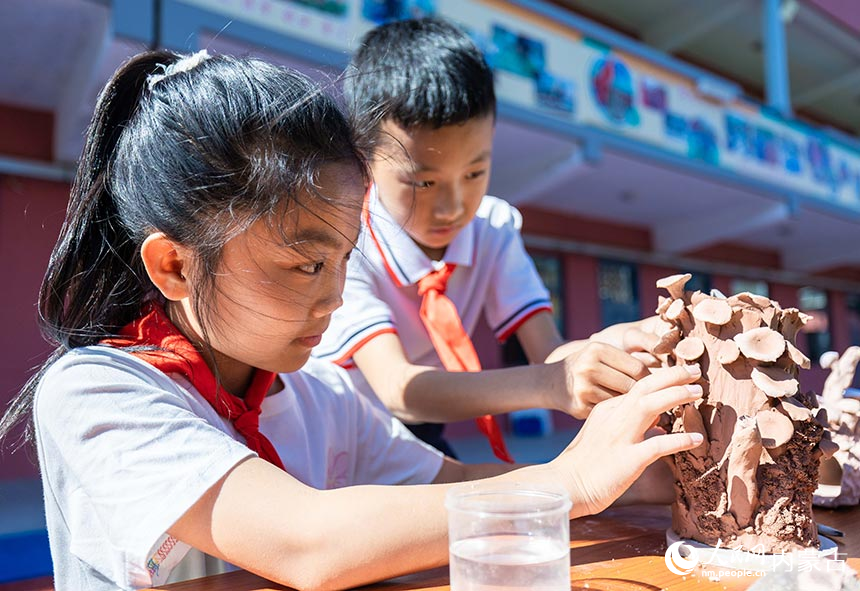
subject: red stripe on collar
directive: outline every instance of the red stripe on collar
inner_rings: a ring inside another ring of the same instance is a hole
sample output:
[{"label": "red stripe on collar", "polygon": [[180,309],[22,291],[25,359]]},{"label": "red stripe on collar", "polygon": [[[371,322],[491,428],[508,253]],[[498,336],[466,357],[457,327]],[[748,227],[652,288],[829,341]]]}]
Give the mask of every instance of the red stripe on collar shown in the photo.
[{"label": "red stripe on collar", "polygon": [[403,285],[386,258],[385,253],[375,233],[371,223],[370,214],[370,196],[373,189],[373,184],[368,189],[364,199],[362,214],[363,220],[371,238],[381,257],[385,268],[397,287],[403,287]]}]

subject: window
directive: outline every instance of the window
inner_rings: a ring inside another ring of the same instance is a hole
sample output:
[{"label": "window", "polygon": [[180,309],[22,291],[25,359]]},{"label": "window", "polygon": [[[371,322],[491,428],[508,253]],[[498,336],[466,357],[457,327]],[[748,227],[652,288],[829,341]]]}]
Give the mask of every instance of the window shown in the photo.
[{"label": "window", "polygon": [[[530,254],[539,275],[549,291],[553,309],[553,317],[561,335],[565,335],[564,309],[562,261],[561,256],[552,254]],[[502,354],[505,366],[528,365],[528,360],[524,351],[516,336],[512,335],[503,345]]]},{"label": "window", "polygon": [[730,284],[730,288],[731,294],[724,294],[728,296],[744,292],[749,292],[758,295],[769,297],[769,287],[767,282],[763,280],[745,279],[733,279]]},{"label": "window", "polygon": [[598,291],[600,303],[602,328],[619,323],[634,321],[640,319],[641,315],[638,290],[637,271],[635,264],[618,261],[600,260],[598,266]]},{"label": "window", "polygon": [[537,254],[532,256],[536,268],[544,284],[550,292],[550,297],[553,308],[553,316],[557,327],[562,335],[565,336],[564,293],[564,285],[562,267],[562,261],[560,256],[547,254]]},{"label": "window", "polygon": [[[845,293],[846,320],[848,328],[849,344],[860,346],[860,293]],[[860,388],[860,371],[856,371],[852,386],[854,388]]]},{"label": "window", "polygon": [[860,345],[860,293],[847,293],[845,295],[847,322],[849,331],[850,345]]},{"label": "window", "polygon": [[820,356],[831,348],[831,337],[829,328],[828,297],[827,292],[821,289],[807,286],[798,289],[798,309],[812,317],[801,330],[801,334],[805,334],[807,354],[814,363],[818,363]]}]

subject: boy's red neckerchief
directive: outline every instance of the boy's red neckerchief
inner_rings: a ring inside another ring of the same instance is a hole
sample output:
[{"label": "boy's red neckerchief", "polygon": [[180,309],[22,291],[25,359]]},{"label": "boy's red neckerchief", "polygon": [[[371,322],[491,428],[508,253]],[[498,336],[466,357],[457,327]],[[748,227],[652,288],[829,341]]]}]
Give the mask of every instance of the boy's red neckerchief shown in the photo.
[{"label": "boy's red neckerchief", "polygon": [[245,438],[247,446],[262,458],[284,470],[284,466],[273,445],[259,430],[259,418],[262,402],[276,378],[276,373],[256,369],[244,398],[233,395],[218,385],[213,373],[197,349],[176,327],[159,304],[150,301],[143,309],[140,317],[120,330],[120,337],[102,340],[100,344],[119,348],[136,347],[154,347],[150,350],[127,351],[167,374],[179,374],[185,377],[219,414],[232,422],[237,431]]},{"label": "boy's red neckerchief", "polygon": [[[439,269],[432,271],[418,281],[418,295],[423,297],[419,315],[437,354],[447,370],[453,372],[481,372],[481,364],[471,339],[463,326],[456,306],[445,294],[449,278],[456,268],[455,264],[447,263]],[[479,429],[488,439],[495,456],[508,463],[515,463],[507,449],[499,424],[491,414],[475,418]]]}]

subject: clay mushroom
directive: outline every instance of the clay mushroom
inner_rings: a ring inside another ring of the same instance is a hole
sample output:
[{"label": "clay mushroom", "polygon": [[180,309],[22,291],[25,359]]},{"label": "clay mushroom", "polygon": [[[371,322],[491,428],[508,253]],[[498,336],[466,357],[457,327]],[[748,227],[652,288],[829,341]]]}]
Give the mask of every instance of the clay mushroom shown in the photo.
[{"label": "clay mushroom", "polygon": [[780,324],[782,317],[782,312],[780,308],[776,307],[772,307],[763,313],[763,319],[767,316],[765,325],[775,330],[780,331]]},{"label": "clay mushroom", "polygon": [[769,298],[748,292],[740,292],[728,298],[737,302],[741,302],[747,305],[763,310],[768,307],[772,306],[772,302]]},{"label": "clay mushroom", "polygon": [[762,326],[762,320],[761,311],[753,308],[742,308],[739,310],[740,314],[740,323],[742,328],[742,332],[746,332]]},{"label": "clay mushroom", "polygon": [[786,341],[783,335],[766,327],[759,327],[738,334],[734,336],[734,340],[743,354],[748,358],[766,362],[774,362],[785,352],[786,346]]},{"label": "clay mushroom", "polygon": [[662,335],[659,342],[654,347],[652,352],[656,355],[671,353],[680,340],[681,336],[680,328],[674,327]]},{"label": "clay mushroom", "polygon": [[786,340],[786,346],[790,359],[798,366],[804,369],[810,369],[811,365],[810,359],[795,346],[790,342]]},{"label": "clay mushroom", "polygon": [[724,365],[728,365],[735,362],[740,357],[740,350],[736,343],[732,340],[726,340],[721,342],[717,359],[720,364]]},{"label": "clay mushroom", "polygon": [[755,415],[756,421],[761,437],[762,445],[769,450],[783,445],[790,440],[794,432],[794,428],[792,420],[787,416],[773,409],[761,411]]},{"label": "clay mushroom", "polygon": [[770,397],[775,398],[780,398],[793,395],[798,391],[799,385],[798,381],[781,369],[777,367],[756,367],[751,370],[751,378],[756,387]]},{"label": "clay mushroom", "polygon": [[673,299],[682,299],[683,297],[685,284],[691,279],[692,275],[688,273],[669,276],[659,279],[656,283],[656,287],[666,289]]},{"label": "clay mushroom", "polygon": [[786,340],[793,342],[799,329],[812,317],[801,312],[796,308],[784,308],[781,324],[781,332]]},{"label": "clay mushroom", "polygon": [[699,302],[709,298],[709,296],[701,291],[694,291],[690,296],[690,303],[694,306],[699,303]]},{"label": "clay mushroom", "polygon": [[683,338],[675,347],[674,353],[676,357],[684,360],[690,362],[696,361],[698,359],[704,354],[705,348],[704,342],[700,338],[693,336]]},{"label": "clay mushroom", "polygon": [[811,410],[801,404],[792,397],[785,397],[781,399],[781,403],[779,406],[792,421],[801,422],[811,420],[813,415]]},{"label": "clay mushroom", "polygon": [[693,308],[693,315],[695,319],[715,325],[724,325],[731,321],[732,313],[732,309],[726,300],[716,299],[708,299],[700,302]]},{"label": "clay mushroom", "polygon": [[683,299],[676,299],[666,308],[664,315],[666,319],[673,320],[678,320],[684,312],[685,308],[685,303]]}]

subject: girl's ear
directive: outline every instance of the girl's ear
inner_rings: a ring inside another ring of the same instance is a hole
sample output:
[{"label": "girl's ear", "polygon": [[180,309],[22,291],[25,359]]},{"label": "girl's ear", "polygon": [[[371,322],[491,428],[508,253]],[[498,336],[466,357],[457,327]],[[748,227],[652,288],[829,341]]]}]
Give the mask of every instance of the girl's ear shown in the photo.
[{"label": "girl's ear", "polygon": [[189,261],[186,250],[179,247],[172,242],[161,231],[149,235],[144,241],[141,247],[141,257],[148,275],[155,286],[168,301],[179,301],[189,296],[188,284],[185,274],[187,270]]}]

